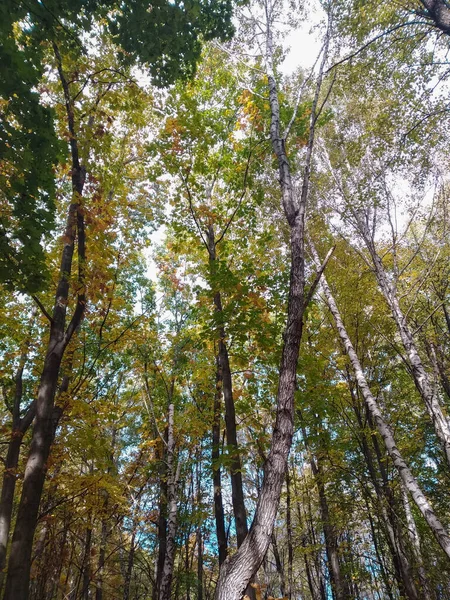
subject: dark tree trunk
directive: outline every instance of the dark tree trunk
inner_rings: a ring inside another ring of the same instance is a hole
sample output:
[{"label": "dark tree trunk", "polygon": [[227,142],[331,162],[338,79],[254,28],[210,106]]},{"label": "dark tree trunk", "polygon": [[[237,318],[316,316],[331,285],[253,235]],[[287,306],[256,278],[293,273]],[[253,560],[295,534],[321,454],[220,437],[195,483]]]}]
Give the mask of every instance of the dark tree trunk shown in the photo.
[{"label": "dark tree trunk", "polygon": [[133,531],[130,544],[130,548],[128,556],[127,567],[125,575],[124,585],[123,600],[129,600],[130,596],[130,590],[131,580],[134,563],[135,550],[135,546],[136,528],[134,528]]},{"label": "dark tree trunk", "polygon": [[[230,463],[230,473],[232,493],[232,500],[238,548],[242,544],[248,532],[247,520],[242,481],[242,468],[237,437],[237,431],[232,378],[228,352],[225,341],[226,333],[223,321],[223,309],[220,291],[214,290],[214,305],[219,324],[217,328],[218,341],[217,368],[217,374],[216,379],[217,385],[221,385],[225,410],[225,421],[227,440],[227,445],[231,450]],[[211,275],[214,282],[217,265],[216,242],[214,228],[212,224],[208,228],[208,249]]]},{"label": "dark tree trunk", "polygon": [[26,349],[21,356],[19,365],[15,377],[15,387],[14,400],[12,410],[12,429],[5,462],[5,467],[3,475],[2,488],[0,502],[0,593],[3,592],[4,579],[6,562],[7,548],[10,531],[13,506],[17,476],[17,470],[21,445],[23,437],[29,428],[35,416],[35,401],[30,405],[22,419],[20,415],[23,392],[23,373],[27,357],[29,343],[26,343]]},{"label": "dark tree trunk", "polygon": [[[286,521],[287,533],[288,555],[288,589],[287,594],[288,600],[291,600],[293,592],[292,585],[293,587],[293,538],[292,529],[291,506],[291,497],[290,480],[289,467],[286,472]],[[282,596],[286,595],[282,591]]]},{"label": "dark tree trunk", "polygon": [[[103,600],[103,573],[105,565],[106,551],[106,544],[108,535],[108,524],[106,519],[102,520],[101,530],[100,545],[96,579],[96,587],[95,600]],[[107,503],[105,500],[105,509]]]},{"label": "dark tree trunk", "polygon": [[[303,554],[305,569],[307,576],[308,587],[311,595],[312,600],[325,600],[325,588],[321,584],[320,578],[316,586],[307,551],[306,550]],[[297,517],[300,530],[303,528],[304,532],[301,538],[301,545],[305,550],[311,543],[308,524],[308,519],[304,520],[303,518],[301,505],[298,499],[299,495],[297,489],[296,478],[294,475],[293,480],[294,491],[296,499]]]},{"label": "dark tree trunk", "polygon": [[203,600],[203,539],[201,527],[199,527],[197,535],[197,600]]},{"label": "dark tree trunk", "polygon": [[86,529],[84,551],[84,555],[82,569],[82,591],[81,596],[82,600],[89,600],[89,590],[91,579],[91,557],[92,535],[92,527],[90,526]]},{"label": "dark tree trunk", "polygon": [[350,596],[349,587],[342,573],[338,541],[335,529],[331,519],[325,488],[322,463],[319,457],[316,461],[311,455],[311,468],[316,481],[319,497],[319,504],[324,536],[329,569],[330,581],[335,600],[347,600]]},{"label": "dark tree trunk", "polygon": [[31,424],[34,416],[34,403],[28,410],[26,415],[20,422],[18,427],[14,427],[8,447],[3,478],[0,506],[0,589],[2,592],[4,577],[4,572],[6,561],[7,545],[10,531],[13,506],[17,475],[17,470],[22,440],[25,433]]},{"label": "dark tree trunk", "polygon": [[[57,46],[53,44],[66,103],[72,159],[72,184],[73,198],[69,210],[65,232],[60,271],[60,277],[56,292],[48,344],[36,402],[36,413],[29,455],[26,466],[20,502],[11,548],[4,600],[28,600],[32,547],[39,509],[47,468],[47,462],[54,437],[54,402],[62,359],[68,344],[83,318],[86,301],[84,287],[85,237],[83,212],[80,210],[85,179],[85,169],[80,165],[77,140],[74,124],[74,108],[68,85],[62,67],[62,61]],[[77,303],[71,320],[66,330],[66,316],[75,243],[78,236],[78,275],[79,289]]]},{"label": "dark tree trunk", "polygon": [[448,4],[445,0],[420,0],[425,10],[421,13],[446,35],[450,36],[450,8]]},{"label": "dark tree trunk", "polygon": [[227,540],[223,505],[221,475],[220,456],[221,432],[221,383],[219,366],[217,366],[216,375],[216,389],[214,399],[214,415],[212,435],[212,465],[213,477],[214,499],[214,512],[219,559],[219,569],[224,562],[227,556]]},{"label": "dark tree trunk", "polygon": [[272,534],[272,546],[275,562],[276,568],[279,576],[280,582],[280,588],[281,596],[285,598],[286,585],[285,580],[285,576],[283,566],[278,548],[276,536],[274,531]]},{"label": "dark tree trunk", "polygon": [[[216,590],[216,600],[240,600],[247,586],[261,564],[270,543],[285,475],[293,434],[294,408],[294,397],[296,386],[297,368],[303,325],[303,316],[306,304],[305,297],[305,273],[304,240],[306,203],[308,195],[311,161],[319,93],[326,58],[322,59],[316,93],[312,104],[309,136],[306,154],[303,182],[300,199],[296,195],[285,145],[287,136],[281,133],[279,98],[273,65],[274,52],[271,29],[272,23],[268,22],[266,38],[269,100],[271,109],[271,121],[270,134],[273,149],[278,161],[280,183],[283,207],[290,232],[291,261],[287,316],[279,375],[276,417],[269,454],[264,469],[264,478],[253,521],[247,537],[234,555],[227,558],[222,568]],[[323,51],[326,57],[328,41]]]}]

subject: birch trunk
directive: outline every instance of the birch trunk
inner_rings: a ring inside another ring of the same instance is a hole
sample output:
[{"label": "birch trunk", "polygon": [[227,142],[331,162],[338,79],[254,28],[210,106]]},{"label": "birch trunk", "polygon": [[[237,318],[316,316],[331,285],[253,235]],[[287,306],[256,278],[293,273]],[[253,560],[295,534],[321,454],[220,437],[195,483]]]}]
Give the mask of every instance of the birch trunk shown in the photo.
[{"label": "birch trunk", "polygon": [[450,426],[447,418],[444,414],[438,400],[435,389],[424,366],[405,316],[402,312],[396,291],[395,286],[390,282],[381,259],[376,250],[372,235],[364,217],[360,213],[357,217],[357,224],[371,257],[379,286],[390,309],[398,330],[401,340],[406,352],[415,384],[424,402],[445,455],[449,467],[450,465]]},{"label": "birch trunk", "polygon": [[176,547],[177,513],[177,487],[181,463],[178,463],[177,471],[175,473],[175,446],[174,423],[174,405],[171,399],[168,410],[167,463],[167,497],[168,503],[166,550],[164,560],[158,599],[161,600],[170,600]]},{"label": "birch trunk", "polygon": [[[155,584],[153,589],[152,600],[158,600],[166,553],[167,541],[167,517],[168,495],[167,451],[168,428],[166,427],[164,432],[164,436],[161,440],[161,444],[156,445],[156,458],[160,461],[159,470],[159,491],[158,510],[159,514],[158,519],[158,554],[155,566]],[[159,446],[161,450],[159,453]]]},{"label": "birch trunk", "polygon": [[[346,330],[334,299],[325,277],[323,276],[321,282],[327,304],[335,320],[339,335],[351,362],[356,380],[374,422],[384,442],[387,451],[399,473],[400,477],[441,547],[450,560],[450,536],[438,519],[430,503],[423,493],[419,485],[397,447],[391,430],[382,415],[379,406],[368,385],[358,358]],[[312,242],[311,248],[316,264],[319,264],[319,259]]]}]

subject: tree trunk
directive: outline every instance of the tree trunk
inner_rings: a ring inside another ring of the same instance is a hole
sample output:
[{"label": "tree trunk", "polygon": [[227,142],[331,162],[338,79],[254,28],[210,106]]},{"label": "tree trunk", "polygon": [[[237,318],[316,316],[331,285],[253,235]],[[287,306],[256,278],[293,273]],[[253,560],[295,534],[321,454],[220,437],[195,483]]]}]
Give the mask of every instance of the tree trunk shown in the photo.
[{"label": "tree trunk", "polygon": [[447,2],[444,0],[420,0],[425,10],[423,13],[425,17],[433,22],[435,26],[445,34],[450,36],[450,9]]},{"label": "tree trunk", "polygon": [[450,465],[450,425],[443,412],[432,384],[418,352],[411,330],[401,309],[395,287],[389,280],[381,259],[376,250],[373,237],[364,215],[356,214],[357,225],[371,256],[379,286],[390,309],[398,330],[404,347],[406,351],[411,371],[416,387],[424,402],[445,455],[449,467]]},{"label": "tree trunk", "polygon": [[[167,426],[164,433],[164,440],[162,440],[160,445],[161,449],[160,455],[156,457],[160,459],[159,480],[160,490],[159,497],[158,536],[158,555],[155,567],[155,584],[152,596],[153,600],[157,600],[159,596],[166,552],[167,544],[167,516],[168,478],[166,457],[167,434],[168,430]],[[156,449],[158,452],[158,445]]]},{"label": "tree trunk", "polygon": [[25,350],[22,353],[17,371],[15,375],[15,387],[14,400],[12,410],[12,428],[4,469],[0,502],[0,594],[3,590],[8,540],[10,531],[13,506],[17,476],[17,470],[21,445],[23,437],[31,425],[35,415],[35,401],[30,405],[22,419],[20,415],[23,392],[23,373],[27,358],[29,342],[27,342]]},{"label": "tree trunk", "polygon": [[108,528],[108,524],[106,519],[102,519],[100,539],[100,545],[99,554],[96,577],[96,585],[95,600],[103,600],[103,573],[105,564],[106,552],[106,545]]},{"label": "tree trunk", "polygon": [[[286,472],[286,521],[287,533],[288,555],[288,583],[287,596],[288,600],[291,600],[293,592],[293,539],[292,530],[291,507],[291,499],[290,480],[289,467]],[[284,591],[282,591],[283,598],[285,595]]]},{"label": "tree trunk", "polygon": [[89,590],[91,579],[91,556],[92,534],[92,527],[88,526],[86,530],[84,551],[84,555],[82,567],[82,591],[81,596],[82,600],[89,600]]},{"label": "tree trunk", "polygon": [[216,600],[239,600],[251,579],[261,564],[270,543],[287,466],[287,461],[292,442],[294,414],[294,397],[296,386],[296,375],[303,324],[305,301],[304,229],[306,205],[309,187],[310,170],[316,120],[316,113],[328,42],[326,40],[316,92],[311,110],[311,117],[301,197],[297,200],[285,146],[286,138],[281,133],[279,100],[277,86],[273,66],[274,51],[272,38],[271,23],[267,22],[267,32],[266,36],[269,100],[271,109],[270,135],[273,149],[278,161],[280,183],[283,207],[290,231],[291,266],[287,313],[287,317],[279,376],[276,417],[269,454],[265,465],[263,482],[250,531],[237,552],[226,560],[222,568],[216,590]]},{"label": "tree trunk", "polygon": [[125,575],[124,583],[123,600],[129,600],[130,596],[130,592],[131,578],[134,564],[135,548],[136,528],[134,526],[130,544],[130,548],[128,556],[127,567]]},{"label": "tree trunk", "polygon": [[431,590],[428,580],[423,562],[419,536],[409,500],[407,491],[402,481],[401,482],[401,487],[402,499],[405,512],[409,536],[416,561],[421,588],[421,598],[424,600],[432,600],[433,596]]},{"label": "tree trunk", "polygon": [[212,465],[213,477],[214,499],[214,513],[218,546],[219,560],[219,569],[224,562],[227,556],[227,542],[223,504],[221,476],[220,455],[221,431],[220,422],[221,424],[221,383],[219,366],[217,366],[216,375],[216,389],[214,399],[214,415],[212,435]]},{"label": "tree trunk", "polygon": [[[394,464],[406,488],[412,497],[438,542],[450,560],[450,536],[441,524],[428,500],[423,493],[417,481],[410,470],[397,447],[391,430],[383,418],[377,402],[370,390],[365,377],[357,355],[345,328],[336,304],[325,277],[322,277],[322,286],[328,306],[335,320],[338,332],[352,365],[357,383],[380,435],[385,443],[386,449]],[[311,248],[316,264],[319,264],[319,259],[312,242]]]},{"label": "tree trunk", "polygon": [[395,505],[395,500],[388,479],[376,435],[373,429],[373,423],[369,412],[367,412],[367,420],[373,432],[371,437],[381,476],[381,483],[380,483],[375,466],[372,453],[366,437],[366,428],[363,422],[350,376],[347,377],[353,402],[353,406],[361,433],[361,446],[378,501],[381,514],[381,522],[385,531],[386,539],[392,558],[398,587],[401,595],[406,597],[410,600],[418,600],[417,590],[414,584],[411,565],[406,553],[403,541],[402,528]]},{"label": "tree trunk", "polygon": [[28,429],[34,417],[35,407],[34,403],[28,410],[25,416],[21,419],[18,427],[13,427],[7,453],[4,470],[0,504],[0,594],[3,588],[4,572],[6,561],[7,546],[10,531],[12,514],[17,476],[17,470],[22,440],[25,433]]},{"label": "tree trunk", "polygon": [[[307,552],[303,552],[304,564],[307,577],[308,586],[312,600],[322,600],[326,599],[324,586],[320,585],[320,580],[316,585]],[[299,529],[304,530],[304,534],[301,537],[301,544],[305,551],[309,544],[309,532],[308,523],[304,521],[302,513],[301,505],[298,499],[298,493],[295,474],[293,480],[294,491],[296,499],[297,516]]]},{"label": "tree trunk", "polygon": [[279,576],[280,582],[280,588],[281,596],[284,597],[286,589],[285,576],[283,567],[280,556],[276,536],[274,531],[272,534],[272,547],[275,560],[276,568]]},{"label": "tree trunk", "polygon": [[197,600],[203,600],[203,538],[202,533],[201,526],[199,526],[197,534]]},{"label": "tree trunk", "polygon": [[174,423],[174,405],[171,399],[168,409],[168,430],[167,447],[167,491],[168,505],[167,528],[166,551],[165,555],[158,600],[170,600],[171,596],[171,587],[172,581],[176,547],[177,513],[177,487],[181,463],[178,463],[178,467],[175,473],[175,446]]},{"label": "tree trunk", "polygon": [[[384,554],[380,551],[378,541],[378,536],[375,530],[374,521],[370,510],[370,506],[366,497],[365,499],[367,511],[367,515],[370,525],[374,547],[375,552],[380,569],[383,582],[389,600],[394,600],[394,597],[392,589],[392,583],[391,579],[388,575],[384,560]],[[396,577],[398,582],[399,575],[396,570]],[[388,540],[388,546],[389,544],[389,538]],[[392,555],[392,549],[391,552]]]},{"label": "tree trunk", "polygon": [[[215,312],[219,320],[217,331],[218,337],[217,372],[216,379],[217,385],[221,385],[225,409],[225,421],[227,440],[227,446],[231,449],[230,460],[230,472],[233,510],[235,522],[238,549],[248,533],[247,518],[245,506],[242,479],[242,468],[237,437],[237,431],[231,371],[228,352],[225,340],[226,334],[223,318],[223,309],[220,291],[214,290],[214,297]],[[210,223],[208,230],[208,249],[211,274],[213,281],[216,270],[216,244],[214,228]]]},{"label": "tree trunk", "polygon": [[[311,469],[315,479],[319,495],[319,504],[326,549],[331,586],[335,600],[347,600],[349,596],[348,586],[342,574],[341,569],[337,536],[330,517],[330,513],[325,488],[322,465],[320,459],[317,460],[311,455],[310,461]],[[306,432],[302,427],[305,446],[308,448]]]},{"label": "tree trunk", "polygon": [[[63,355],[75,331],[83,318],[86,301],[84,289],[85,235],[83,213],[81,209],[81,202],[85,179],[85,169],[80,165],[77,140],[74,125],[74,109],[69,87],[62,69],[62,63],[58,48],[53,44],[61,82],[64,90],[69,128],[72,159],[72,187],[73,197],[69,210],[65,232],[60,271],[60,277],[56,292],[48,344],[36,402],[36,413],[29,455],[26,466],[20,502],[11,548],[4,600],[28,600],[32,547],[39,509],[47,468],[47,462],[54,437],[54,402]],[[78,275],[79,289],[77,303],[69,326],[65,329],[67,306],[76,236],[78,239]]]}]

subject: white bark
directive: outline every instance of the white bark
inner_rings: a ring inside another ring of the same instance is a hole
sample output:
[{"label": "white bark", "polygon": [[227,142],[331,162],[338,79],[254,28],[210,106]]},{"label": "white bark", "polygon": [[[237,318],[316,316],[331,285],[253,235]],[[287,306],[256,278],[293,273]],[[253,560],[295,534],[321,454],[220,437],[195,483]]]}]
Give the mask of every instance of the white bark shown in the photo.
[{"label": "white bark", "polygon": [[[351,362],[357,383],[379,433],[383,439],[386,449],[394,464],[406,489],[407,489],[427,523],[441,547],[450,559],[450,536],[438,519],[431,505],[423,492],[396,445],[391,429],[382,416],[379,406],[369,387],[357,355],[346,330],[335,301],[324,275],[322,276],[321,285],[329,308],[334,318],[339,335]],[[310,241],[311,249],[316,265],[321,265],[314,245]]]},{"label": "white bark", "polygon": [[376,250],[372,234],[362,214],[357,214],[357,226],[369,251],[374,267],[377,280],[380,288],[390,309],[395,322],[408,358],[415,384],[424,402],[445,455],[448,464],[450,467],[450,425],[439,403],[435,388],[424,366],[405,316],[401,309],[395,287],[389,279],[381,259]]},{"label": "white bark", "polygon": [[159,600],[169,600],[171,596],[171,585],[172,581],[176,546],[175,542],[177,526],[177,487],[181,463],[179,463],[175,473],[175,447],[174,424],[174,403],[171,401],[168,408],[168,430],[167,453],[167,480],[168,503],[167,534],[166,551],[159,593]]}]

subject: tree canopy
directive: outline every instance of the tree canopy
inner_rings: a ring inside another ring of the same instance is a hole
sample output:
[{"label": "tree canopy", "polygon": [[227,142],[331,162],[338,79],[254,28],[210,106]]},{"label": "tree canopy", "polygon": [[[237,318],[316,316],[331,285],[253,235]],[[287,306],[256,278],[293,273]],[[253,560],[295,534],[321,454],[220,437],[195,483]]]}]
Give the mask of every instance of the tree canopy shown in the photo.
[{"label": "tree canopy", "polygon": [[445,0],[390,2],[331,0],[316,5],[279,0],[223,1],[4,0],[0,7],[0,389],[1,400],[0,593],[3,600],[385,600],[450,600],[450,462],[449,79],[450,7]]}]

